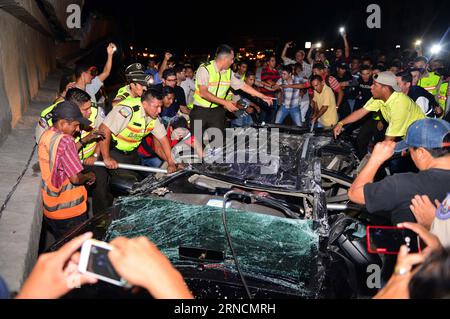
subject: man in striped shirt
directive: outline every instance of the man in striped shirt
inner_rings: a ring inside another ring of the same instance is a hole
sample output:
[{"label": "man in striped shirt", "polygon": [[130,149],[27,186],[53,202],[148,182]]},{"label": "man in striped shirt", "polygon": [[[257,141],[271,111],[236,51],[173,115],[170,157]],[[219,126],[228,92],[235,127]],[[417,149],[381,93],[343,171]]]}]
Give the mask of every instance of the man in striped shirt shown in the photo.
[{"label": "man in striped shirt", "polygon": [[[69,204],[74,202],[74,198],[70,198],[66,190],[72,187],[85,185],[89,186],[94,184],[96,180],[95,174],[91,172],[84,174],[82,173],[84,169],[78,154],[77,146],[73,137],[75,133],[80,131],[80,125],[88,126],[91,122],[84,118],[78,107],[70,102],[64,102],[56,106],[53,112],[53,119],[54,125],[48,130],[54,133],[53,136],[57,137],[62,135],[58,143],[47,143],[46,135],[52,135],[49,133],[44,133],[39,145],[39,162],[42,174],[44,189],[48,189],[52,191],[53,201],[58,202],[58,205],[51,205],[44,200],[44,208],[49,205],[48,210],[52,209],[52,214],[55,218],[44,217],[45,222],[47,223],[56,239],[62,237],[66,232],[87,220],[88,216],[87,212],[81,212],[68,213],[73,217],[67,218],[64,217],[68,210],[72,208]],[[44,172],[49,172],[51,176],[45,176]],[[87,202],[87,197],[83,197],[83,201]],[[81,204],[77,202],[77,207]]]},{"label": "man in striped shirt", "polygon": [[[281,77],[278,71],[275,67],[276,67],[276,59],[274,55],[268,59],[267,66],[262,69],[261,78],[261,86],[259,90],[261,93],[269,97],[274,98],[276,97],[276,92],[278,89],[276,85],[278,81]],[[272,107],[268,106],[264,109],[263,114],[263,120],[267,123],[272,123],[275,121],[275,117],[277,110],[277,101],[278,100],[274,99]]]}]

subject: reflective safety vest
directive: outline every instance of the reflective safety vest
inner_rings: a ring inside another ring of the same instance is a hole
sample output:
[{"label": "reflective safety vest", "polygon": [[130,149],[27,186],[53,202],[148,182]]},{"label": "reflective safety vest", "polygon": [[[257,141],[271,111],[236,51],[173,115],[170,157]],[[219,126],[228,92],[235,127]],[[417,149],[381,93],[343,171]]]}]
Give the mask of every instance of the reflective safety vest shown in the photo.
[{"label": "reflective safety vest", "polygon": [[58,146],[64,134],[58,133],[48,129],[42,136],[40,140],[38,156],[40,168],[42,176],[41,189],[43,204],[44,214],[47,218],[55,220],[63,220],[78,217],[87,212],[87,192],[85,187],[73,185],[68,178],[58,189],[51,184],[51,179],[55,169],[54,165],[56,158]]},{"label": "reflective safety vest", "polygon": [[117,94],[114,100],[124,100],[132,96],[131,93],[130,85],[127,85],[119,89]]},{"label": "reflective safety vest", "polygon": [[[50,106],[41,112],[41,118],[44,119],[49,128],[53,126],[53,118],[52,112],[55,107],[59,104],[65,100],[59,100],[54,104]],[[90,157],[94,154],[97,143],[96,141],[93,141],[81,149],[80,148],[79,155],[81,160],[84,160]],[[92,104],[91,110],[91,114],[89,118],[91,122],[92,128],[98,116],[98,107],[93,105]],[[77,137],[75,140],[77,143],[83,138],[89,135],[91,133],[87,131],[81,131],[81,137]]]},{"label": "reflective safety vest", "polygon": [[[201,65],[200,67],[204,67],[208,71],[209,75],[208,91],[215,96],[222,99],[226,99],[229,90],[231,85],[231,79],[232,73],[231,68],[222,74],[215,69],[214,65],[214,61]],[[220,105],[207,101],[200,96],[200,92],[199,87],[196,81],[195,87],[194,100],[194,104],[202,107],[209,108],[216,108]]]},{"label": "reflective safety vest", "polygon": [[447,82],[440,84],[440,86],[439,91],[437,95],[438,102],[442,109],[445,111],[446,106],[447,96],[448,87],[449,83]]},{"label": "reflective safety vest", "polygon": [[40,115],[41,119],[42,119],[46,122],[48,127],[52,127],[53,125],[53,118],[52,112],[55,107],[59,104],[65,101],[63,100],[65,99],[60,98],[53,104],[42,111]]},{"label": "reflective safety vest", "polygon": [[435,73],[430,71],[428,77],[424,77],[419,80],[417,85],[422,87],[436,97],[437,93],[437,87],[439,83],[441,77]]},{"label": "reflective safety vest", "polygon": [[120,132],[117,136],[113,134],[112,139],[115,144],[115,148],[121,151],[126,152],[131,152],[137,149],[141,143],[144,138],[152,132],[155,126],[157,119],[153,119],[147,125],[145,115],[143,115],[145,112],[142,107],[141,98],[128,98],[120,103],[117,107],[125,108],[129,108],[128,112],[131,112],[131,118],[126,128]]},{"label": "reflective safety vest", "polygon": [[[85,145],[81,150],[80,148],[79,155],[81,160],[84,160],[94,155],[97,144],[97,143],[98,142],[94,141],[90,143]],[[88,120],[92,122],[91,126],[93,127],[96,120],[99,112],[97,107],[91,107],[91,114]],[[81,137],[78,137],[74,140],[78,143],[82,138],[84,138],[90,134],[90,133],[91,132],[82,130],[81,133]]]}]

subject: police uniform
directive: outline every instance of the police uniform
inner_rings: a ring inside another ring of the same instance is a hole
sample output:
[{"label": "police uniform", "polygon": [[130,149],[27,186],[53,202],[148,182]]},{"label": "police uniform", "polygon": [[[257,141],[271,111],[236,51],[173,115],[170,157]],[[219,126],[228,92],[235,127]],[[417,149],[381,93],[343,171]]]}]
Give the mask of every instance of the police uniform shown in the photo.
[{"label": "police uniform", "polygon": [[[154,119],[146,115],[140,98],[129,98],[123,101],[110,112],[103,123],[111,132],[110,155],[115,160],[120,163],[140,165],[137,150],[143,140],[147,135],[152,134],[158,139],[163,139],[166,135],[166,129],[159,119]],[[112,170],[109,172],[113,175],[123,174],[123,170]],[[127,174],[132,174],[131,172],[127,171]]]},{"label": "police uniform", "polygon": [[232,70],[230,69],[219,72],[215,61],[212,61],[200,66],[196,74],[196,78],[193,108],[190,114],[192,132],[196,133],[196,126],[199,124],[194,122],[197,120],[201,120],[202,133],[203,132],[212,127],[218,128],[223,131],[225,130],[225,110],[222,105],[216,104],[204,99],[200,95],[199,85],[207,86],[210,93],[215,96],[222,99],[229,99],[229,92],[231,87],[234,90],[239,90],[244,86],[244,82],[236,77]]},{"label": "police uniform", "polygon": [[[134,63],[127,67],[125,71],[125,75],[127,79],[128,83],[139,83],[143,85],[149,86],[152,82],[153,76],[145,74],[143,65],[139,63]],[[120,88],[117,93],[115,99],[114,97],[114,102],[122,101],[128,98],[134,98],[131,91],[130,85],[129,84]]]}]

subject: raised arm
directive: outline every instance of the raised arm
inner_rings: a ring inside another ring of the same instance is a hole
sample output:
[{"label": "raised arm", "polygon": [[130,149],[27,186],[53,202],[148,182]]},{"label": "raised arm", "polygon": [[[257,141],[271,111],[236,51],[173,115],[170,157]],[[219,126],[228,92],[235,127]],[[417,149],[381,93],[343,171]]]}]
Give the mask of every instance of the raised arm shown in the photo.
[{"label": "raised arm", "polygon": [[281,56],[281,58],[284,62],[289,58],[285,55],[287,54],[287,50],[291,47],[293,42],[291,42],[293,41],[286,43],[283,50]]},{"label": "raised arm", "polygon": [[167,68],[168,62],[172,57],[173,55],[171,53],[167,52],[166,51],[164,59],[160,67],[159,68],[159,78],[161,79],[163,78],[163,74],[164,72]]},{"label": "raised arm", "polygon": [[112,43],[110,43],[107,48],[107,52],[108,56],[107,61],[102,72],[98,77],[101,82],[104,82],[109,76],[111,72],[113,59],[114,52],[115,54],[116,46]]},{"label": "raised arm", "polygon": [[350,47],[348,42],[347,35],[346,33],[343,33],[342,38],[343,36],[344,44],[345,51],[344,55],[345,53],[345,58],[348,59],[350,58]]}]

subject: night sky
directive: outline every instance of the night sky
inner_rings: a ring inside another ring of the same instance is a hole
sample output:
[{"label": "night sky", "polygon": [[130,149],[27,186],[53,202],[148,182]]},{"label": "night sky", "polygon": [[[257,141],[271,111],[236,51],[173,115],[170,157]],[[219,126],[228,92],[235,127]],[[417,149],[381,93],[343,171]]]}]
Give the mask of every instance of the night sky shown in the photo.
[{"label": "night sky", "polygon": [[[112,35],[124,45],[132,45],[142,48],[146,47],[158,53],[166,49],[179,54],[212,52],[219,43],[227,43],[235,47],[248,47],[258,50],[265,48],[273,48],[279,52],[287,40],[295,40],[302,48],[305,41],[322,41],[327,48],[342,46],[342,40],[338,33],[339,26],[345,25],[351,45],[366,50],[380,49],[389,50],[399,43],[403,48],[411,47],[416,38],[423,37],[425,48],[442,38],[449,27],[450,6],[447,0],[428,0],[416,2],[405,0],[379,1],[375,0],[365,1],[264,1],[182,1],[148,1],[118,2],[102,0],[86,0],[85,12],[99,12],[115,19],[117,28]],[[381,29],[367,29],[366,20],[369,15],[366,11],[367,6],[372,3],[380,5],[382,14]],[[450,44],[449,33],[443,41]]]}]

